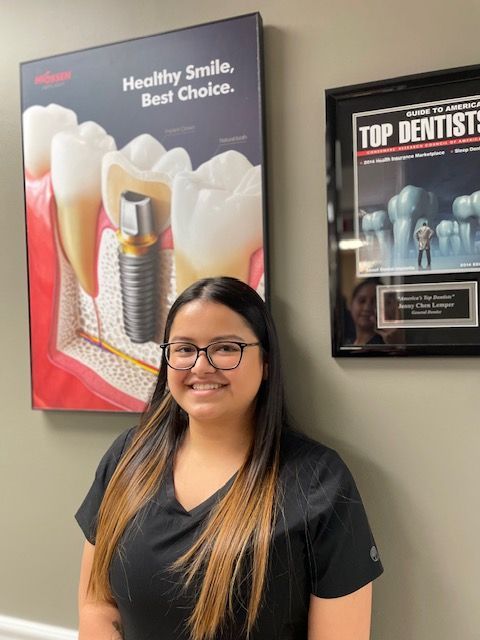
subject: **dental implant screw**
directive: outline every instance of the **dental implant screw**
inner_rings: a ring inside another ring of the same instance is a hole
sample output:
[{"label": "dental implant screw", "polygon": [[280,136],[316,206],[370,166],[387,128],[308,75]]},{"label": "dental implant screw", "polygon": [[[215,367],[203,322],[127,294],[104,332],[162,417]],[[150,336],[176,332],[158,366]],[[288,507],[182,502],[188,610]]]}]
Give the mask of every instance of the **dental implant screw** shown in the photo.
[{"label": "dental implant screw", "polygon": [[156,231],[151,199],[145,195],[129,191],[121,193],[120,208],[120,227],[118,233],[119,244],[118,248],[123,319],[125,332],[132,342],[143,343],[153,340],[156,332],[158,303],[157,296],[158,262],[158,235]]}]

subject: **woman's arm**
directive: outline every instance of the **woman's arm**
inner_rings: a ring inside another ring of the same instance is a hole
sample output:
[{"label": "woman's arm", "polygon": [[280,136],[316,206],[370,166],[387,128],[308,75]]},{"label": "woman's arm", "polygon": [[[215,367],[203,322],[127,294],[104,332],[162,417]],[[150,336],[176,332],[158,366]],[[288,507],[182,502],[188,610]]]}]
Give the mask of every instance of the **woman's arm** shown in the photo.
[{"label": "woman's arm", "polygon": [[123,640],[124,637],[119,613],[116,607],[107,603],[99,603],[90,601],[87,596],[87,591],[95,550],[95,546],[86,541],[85,542],[81,565],[80,577],[78,595],[79,617],[79,635],[78,640]]},{"label": "woman's arm", "polygon": [[372,591],[372,582],[350,594],[342,597],[327,599],[311,595],[310,599],[308,625],[308,640],[369,640],[370,634]]}]

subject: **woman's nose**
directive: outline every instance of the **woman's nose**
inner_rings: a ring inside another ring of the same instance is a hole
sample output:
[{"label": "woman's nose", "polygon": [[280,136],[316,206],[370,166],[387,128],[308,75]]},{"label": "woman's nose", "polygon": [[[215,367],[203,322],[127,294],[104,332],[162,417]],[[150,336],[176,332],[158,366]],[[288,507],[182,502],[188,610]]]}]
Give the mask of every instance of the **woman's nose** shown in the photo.
[{"label": "woman's nose", "polygon": [[208,359],[205,351],[201,351],[198,355],[197,359],[194,365],[191,370],[195,372],[214,371],[215,369]]}]

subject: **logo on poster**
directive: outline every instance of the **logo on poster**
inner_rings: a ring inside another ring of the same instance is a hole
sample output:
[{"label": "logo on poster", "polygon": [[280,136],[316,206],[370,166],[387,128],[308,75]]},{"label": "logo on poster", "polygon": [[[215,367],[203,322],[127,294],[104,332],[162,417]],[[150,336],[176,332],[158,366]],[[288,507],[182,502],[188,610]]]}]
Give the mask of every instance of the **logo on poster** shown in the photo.
[{"label": "logo on poster", "polygon": [[35,85],[52,85],[62,83],[71,80],[72,75],[72,71],[64,71],[53,73],[49,70],[44,73],[35,76]]}]

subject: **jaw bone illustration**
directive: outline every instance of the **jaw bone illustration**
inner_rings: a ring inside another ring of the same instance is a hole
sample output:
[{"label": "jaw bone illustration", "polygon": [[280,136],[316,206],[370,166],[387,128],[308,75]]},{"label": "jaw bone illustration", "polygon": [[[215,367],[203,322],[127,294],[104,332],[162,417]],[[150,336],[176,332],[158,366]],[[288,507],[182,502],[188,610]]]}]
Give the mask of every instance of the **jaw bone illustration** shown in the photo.
[{"label": "jaw bone illustration", "polygon": [[57,206],[57,216],[60,241],[65,254],[77,277],[80,284],[85,292],[93,298],[97,295],[96,261],[95,257],[98,218],[101,204],[101,162],[106,152],[115,149],[115,141],[103,128],[93,122],[85,122],[74,129],[58,133],[52,138],[51,153],[51,180]]},{"label": "jaw bone illustration", "polygon": [[462,250],[462,246],[459,234],[459,226],[457,221],[446,219],[440,221],[436,228],[436,232],[439,244],[439,248],[441,255],[446,256],[453,255],[457,256],[461,254]]},{"label": "jaw bone illustration", "polygon": [[476,191],[470,195],[463,195],[458,197],[453,201],[452,208],[453,213],[459,225],[459,234],[463,250],[465,254],[473,254],[476,252],[475,247],[475,235],[480,223],[480,191]]},{"label": "jaw bone illustration", "polygon": [[170,225],[171,185],[176,174],[183,171],[191,171],[191,163],[190,158],[186,150],[182,148],[174,148],[167,152],[161,143],[149,134],[142,134],[132,140],[120,150],[105,154],[102,165],[102,195],[106,212],[115,227],[120,228],[120,212],[121,194],[127,191],[141,194],[150,199],[156,224],[157,233],[161,233]]},{"label": "jaw bone illustration", "polygon": [[30,106],[23,114],[24,162],[26,171],[31,178],[38,179],[50,171],[51,163],[51,146],[52,138],[59,132],[75,128],[77,124],[77,117],[74,111],[53,103],[45,107],[38,105]]},{"label": "jaw bone illustration", "polygon": [[388,215],[393,225],[394,245],[394,257],[397,259],[403,259],[408,258],[412,237],[412,233],[416,223],[420,217],[427,220],[435,216],[438,210],[438,201],[436,195],[421,188],[410,185],[406,185],[399,193],[395,195],[388,201]]},{"label": "jaw bone illustration", "polygon": [[203,164],[195,171],[178,174],[174,180],[172,206],[172,231],[175,251],[176,285],[178,294],[199,278],[216,275],[229,275],[248,282],[250,260],[254,252],[262,246],[263,238],[261,167],[252,165],[243,154],[231,150],[215,156]]},{"label": "jaw bone illustration", "polygon": [[378,261],[384,263],[390,255],[391,249],[391,225],[386,210],[378,210],[371,213],[364,212],[361,225],[367,244],[367,254],[369,260]]}]

